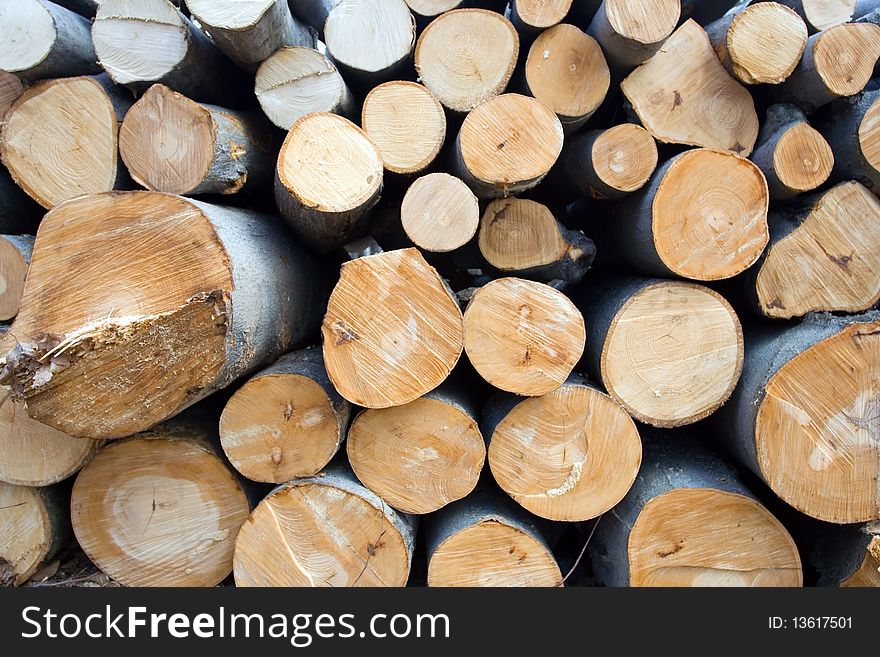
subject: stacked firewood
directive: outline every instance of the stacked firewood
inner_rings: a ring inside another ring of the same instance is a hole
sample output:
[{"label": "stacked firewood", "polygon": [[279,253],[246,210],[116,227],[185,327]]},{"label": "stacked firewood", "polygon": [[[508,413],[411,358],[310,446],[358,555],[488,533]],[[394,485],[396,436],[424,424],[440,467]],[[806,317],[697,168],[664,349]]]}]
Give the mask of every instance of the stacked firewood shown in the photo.
[{"label": "stacked firewood", "polygon": [[124,585],[247,586],[479,586],[880,585],[880,199],[880,0],[754,2],[726,0],[252,0],[0,0],[0,320],[3,324],[0,420],[0,582],[20,586],[62,550],[77,546],[111,579]]}]

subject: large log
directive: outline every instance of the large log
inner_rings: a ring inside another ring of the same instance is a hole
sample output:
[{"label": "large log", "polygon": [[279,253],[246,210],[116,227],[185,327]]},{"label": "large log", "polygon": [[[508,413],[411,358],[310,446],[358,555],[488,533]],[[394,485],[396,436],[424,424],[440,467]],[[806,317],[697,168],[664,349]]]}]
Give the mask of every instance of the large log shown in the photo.
[{"label": "large log", "polygon": [[672,33],[679,21],[680,13],[680,0],[605,0],[599,7],[588,28],[588,33],[596,39],[602,47],[614,77],[618,80],[657,53]]},{"label": "large log", "polygon": [[106,74],[94,77],[78,77],[41,81],[28,88],[8,110],[0,142],[0,155],[16,183],[43,207],[49,209],[69,199],[79,196],[113,190],[131,184],[118,153],[119,125],[134,100],[125,90],[113,84]]},{"label": "large log", "polygon": [[415,539],[416,522],[414,518],[397,512],[359,483],[349,469],[337,464],[315,477],[295,480],[276,489],[259,504],[243,527],[236,542],[234,561],[234,573],[237,586],[360,587],[402,587],[408,580]]},{"label": "large log", "polygon": [[575,298],[584,316],[588,318],[585,356],[592,378],[599,383],[639,421],[659,427],[675,427],[693,423],[710,415],[725,403],[739,379],[743,360],[743,341],[740,323],[732,307],[714,290],[690,283],[652,279],[592,276]]},{"label": "large log", "polygon": [[26,79],[56,78],[100,73],[91,37],[89,21],[81,16],[52,2],[41,0],[16,0],[4,3],[0,9],[0,41],[4,46],[0,51],[0,69]]},{"label": "large log", "polygon": [[449,375],[462,353],[463,343],[462,315],[458,305],[442,278],[424,259],[418,251],[411,248],[358,258],[343,265],[339,282],[331,295],[322,327],[324,358],[328,373],[338,392],[352,403],[369,408],[386,408],[412,402],[440,385]]},{"label": "large log", "polygon": [[543,396],[525,399],[505,393],[498,394],[484,409],[481,424],[488,443],[488,461],[494,479],[503,490],[528,511],[551,520],[571,522],[588,520],[609,511],[624,497],[635,479],[641,463],[641,441],[635,424],[623,407],[579,376],[573,375],[561,387]]},{"label": "large log", "polygon": [[827,111],[818,127],[825,137],[834,153],[834,168],[832,175],[836,181],[853,180],[858,181],[876,194],[880,192],[880,90],[866,91],[853,97],[839,100],[828,106]]},{"label": "large log", "polygon": [[362,235],[367,229],[367,213],[379,199],[383,185],[383,163],[378,149],[362,130],[345,118],[329,113],[313,113],[302,117],[289,131],[279,154],[275,180],[275,200],[281,214],[304,243],[313,250],[329,252]]},{"label": "large log", "polygon": [[0,235],[0,322],[12,319],[18,312],[25,281],[32,254],[34,238],[28,235]]},{"label": "large log", "polygon": [[874,306],[880,298],[880,201],[858,182],[848,182],[806,199],[803,206],[771,212],[769,219],[771,242],[759,264],[749,272],[745,280],[749,297],[760,313],[768,317],[783,319],[797,318],[815,311],[842,312],[861,312]]},{"label": "large log", "polygon": [[315,475],[326,466],[337,452],[347,433],[351,405],[336,392],[326,373],[321,350],[316,347],[287,354],[256,374],[234,393],[225,406],[221,416],[219,429],[222,448],[232,464],[242,475],[253,481],[280,484],[295,478]]},{"label": "large log", "polygon": [[741,482],[735,471],[693,437],[662,433],[644,440],[645,460],[633,487],[614,511],[602,517],[590,545],[593,567],[601,583],[612,587],[731,586],[760,586],[783,587],[801,586],[803,579],[800,559],[794,541],[780,522],[764,508]]},{"label": "large log", "polygon": [[12,332],[20,343],[8,358],[2,381],[13,388],[14,398],[27,401],[29,415],[75,437],[116,438],[142,431],[173,415],[313,335],[323,303],[321,275],[309,256],[291,241],[273,218],[246,210],[211,205],[155,192],[122,192],[81,197],[57,207],[46,216],[40,228],[20,310]]},{"label": "large log", "polygon": [[446,173],[432,173],[417,179],[409,187],[400,206],[400,214],[402,226],[410,240],[421,249],[434,252],[450,252],[467,244],[476,234],[480,221],[479,201],[467,185],[459,179]]},{"label": "large log", "polygon": [[155,84],[129,110],[120,126],[119,149],[122,159],[135,182],[150,190],[183,195],[214,194],[234,194],[246,189],[269,188],[273,179],[275,160],[275,136],[271,125],[259,112],[239,112],[212,105],[200,104],[161,84]]},{"label": "large log", "polygon": [[728,74],[718,59],[706,34],[696,22],[688,19],[665,43],[662,49],[623,81],[621,88],[642,123],[658,141],[729,150],[744,156],[751,154],[760,128],[751,94]]},{"label": "large log", "polygon": [[811,316],[797,326],[770,324],[756,328],[746,334],[746,353],[742,379],[720,417],[719,430],[727,447],[743,465],[759,476],[787,503],[810,516],[834,523],[852,523],[880,519],[877,479],[878,445],[876,439],[878,396],[875,370],[880,348],[880,316],[876,312],[854,317]]}]

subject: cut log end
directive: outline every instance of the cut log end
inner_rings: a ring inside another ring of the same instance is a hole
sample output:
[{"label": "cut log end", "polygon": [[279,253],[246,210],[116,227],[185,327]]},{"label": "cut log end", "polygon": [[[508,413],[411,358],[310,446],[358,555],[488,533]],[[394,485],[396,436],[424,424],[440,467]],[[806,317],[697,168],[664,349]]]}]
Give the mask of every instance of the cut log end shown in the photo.
[{"label": "cut log end", "polygon": [[739,378],[743,361],[743,338],[741,326],[734,311],[722,297],[712,290],[698,285],[676,282],[657,282],[642,289],[630,298],[613,318],[602,347],[600,367],[602,380],[608,392],[638,420],[658,427],[675,427],[695,422],[713,413],[729,398]]},{"label": "cut log end", "polygon": [[852,576],[845,581],[841,583],[840,587],[870,587],[875,588],[880,587],[880,537],[874,537],[869,544],[865,558],[860,567]]},{"label": "cut log end", "polygon": [[834,165],[834,155],[828,143],[821,134],[806,123],[798,123],[784,133],[777,143],[773,156],[773,168],[781,183],[788,188],[797,192],[806,192],[817,188],[828,180]]},{"label": "cut log end", "polygon": [[869,107],[859,126],[858,135],[859,146],[862,154],[868,164],[880,175],[880,97]]},{"label": "cut log end", "polygon": [[789,77],[800,62],[807,43],[808,33],[805,23],[797,13],[788,7],[774,2],[762,2],[750,6],[737,15],[730,24],[726,37],[726,53],[729,58],[731,71],[739,80],[747,84],[779,84]]},{"label": "cut log end", "polygon": [[443,173],[433,173],[418,179],[411,185],[403,199],[400,211],[402,225],[407,235],[415,245],[425,250],[435,252],[446,252],[455,250],[467,244],[476,233],[480,219],[478,199],[463,181],[453,176]]},{"label": "cut log end", "polygon": [[432,18],[456,8],[463,4],[463,0],[406,0],[406,2],[412,12],[417,15],[428,18]]},{"label": "cut log end", "polygon": [[20,97],[23,92],[23,87],[21,81],[17,76],[0,69],[0,120],[1,122],[6,113],[15,101]]},{"label": "cut log end", "polygon": [[328,50],[334,60],[360,74],[380,74],[392,68],[407,58],[412,51],[415,40],[415,21],[404,0],[341,0],[331,10],[324,26],[324,39]]},{"label": "cut log end", "polygon": [[640,126],[626,123],[608,129],[598,136],[593,143],[591,157],[594,172],[602,183],[613,190],[622,193],[630,193],[642,188],[656,169],[658,162],[658,152],[656,142],[649,132]]},{"label": "cut log end", "polygon": [[654,498],[640,512],[629,536],[630,586],[749,587],[797,587],[802,585],[802,573],[799,555],[794,542],[780,523],[756,501],[738,494],[718,490],[696,488],[672,490]]},{"label": "cut log end", "polygon": [[329,375],[339,393],[354,404],[370,408],[382,408],[401,405],[415,400],[436,387],[445,380],[458,360],[462,350],[462,316],[459,307],[437,272],[424,259],[416,249],[405,249],[357,259],[343,265],[340,280],[330,298],[322,328],[325,363]]},{"label": "cut log end", "polygon": [[813,46],[813,57],[815,68],[828,90],[836,96],[851,96],[862,90],[871,78],[875,65],[880,57],[880,26],[869,23],[848,23],[830,28],[820,35]]},{"label": "cut log end", "polygon": [[854,18],[853,14],[859,0],[800,0],[800,5],[809,24],[817,31],[822,31],[849,22]]},{"label": "cut log end", "polygon": [[564,294],[546,285],[516,278],[506,278],[493,281],[476,292],[464,313],[464,345],[470,362],[485,380],[499,389],[526,396],[539,396],[556,389],[568,378],[583,352],[585,341],[584,319],[579,311]]},{"label": "cut log end", "polygon": [[877,485],[880,468],[880,448],[876,440],[880,391],[873,369],[880,358],[880,322],[853,324],[800,353],[778,370],[771,378],[759,403],[755,433],[758,464],[769,485],[787,502],[808,515],[834,523],[853,523],[880,519],[880,490]]},{"label": "cut log end", "polygon": [[52,15],[45,5],[37,0],[21,0],[14,2],[6,3],[0,12],[0,43],[6,44],[0,55],[0,69],[9,73],[26,72],[42,63],[49,55],[58,35]]},{"label": "cut log end", "polygon": [[48,556],[53,544],[53,528],[46,504],[39,490],[23,486],[13,485],[0,481],[0,587],[21,585],[29,579]]},{"label": "cut log end", "polygon": [[[519,51],[519,38],[513,25],[499,13],[478,9],[465,9],[446,12],[430,23],[419,38],[415,51],[415,66],[421,82],[449,109],[459,112],[467,112],[504,91],[514,71]],[[469,62],[463,67],[460,62]]]},{"label": "cut log end", "polygon": [[608,21],[616,34],[627,40],[642,44],[649,45],[661,43],[670,36],[678,23],[680,16],[680,0],[604,0],[605,10]]},{"label": "cut log end", "polygon": [[10,320],[18,313],[28,270],[33,242],[33,238],[26,236],[6,236],[0,235],[0,321]]},{"label": "cut log end", "polygon": [[546,30],[555,26],[564,20],[572,5],[574,0],[513,0],[511,9],[519,23],[531,30]]},{"label": "cut log end", "polygon": [[435,160],[443,145],[446,133],[446,117],[442,106],[426,87],[415,83],[403,81],[393,81],[381,85],[373,89],[364,100],[361,125],[366,133],[379,149],[386,170],[400,174],[413,174],[424,170]]}]

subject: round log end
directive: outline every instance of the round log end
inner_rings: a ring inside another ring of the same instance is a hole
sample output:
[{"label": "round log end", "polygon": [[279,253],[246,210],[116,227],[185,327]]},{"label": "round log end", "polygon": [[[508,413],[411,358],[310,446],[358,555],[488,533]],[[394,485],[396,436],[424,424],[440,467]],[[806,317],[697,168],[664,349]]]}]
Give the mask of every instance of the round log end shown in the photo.
[{"label": "round log end", "polygon": [[516,15],[521,22],[532,29],[545,30],[554,26],[563,21],[571,8],[573,0],[514,0],[513,4],[515,9]]},{"label": "round log end", "polygon": [[871,78],[876,63],[880,55],[880,26],[869,23],[848,23],[832,27],[820,35],[813,48],[814,65],[819,75],[828,89],[837,96],[851,96],[862,90]]},{"label": "round log end", "polygon": [[404,0],[341,0],[331,9],[324,26],[324,35],[327,48],[333,59],[351,69],[365,73],[379,73],[388,69],[406,58],[412,51],[416,34],[414,18]]},{"label": "round log end", "polygon": [[54,19],[48,9],[39,0],[22,0],[5,3],[0,12],[0,43],[6,44],[0,53],[0,69],[9,73],[26,72],[43,62],[48,56],[55,42],[57,35]]},{"label": "round log end", "polygon": [[621,193],[630,193],[642,188],[654,172],[658,163],[658,152],[656,142],[649,132],[642,127],[635,124],[625,123],[613,127],[602,132],[593,143],[591,157],[594,171],[600,180],[610,188]]},{"label": "round log end", "polygon": [[808,40],[808,30],[802,18],[791,8],[775,2],[761,2],[748,7],[733,19],[727,33],[727,50],[735,76],[747,84],[779,84],[788,78],[800,62]]},{"label": "round log end", "polygon": [[661,43],[670,36],[675,29],[680,19],[681,8],[679,0],[605,0],[604,4],[607,18],[614,32],[628,40],[647,45]]},{"label": "round log end", "polygon": [[202,24],[227,30],[244,30],[253,26],[276,4],[278,0],[249,0],[245,2],[218,2],[214,0],[187,0],[186,7]]},{"label": "round log end", "polygon": [[858,136],[859,145],[863,156],[867,162],[875,171],[880,172],[880,98],[878,98],[870,107],[865,114],[859,127]]},{"label": "round log end", "polygon": [[4,70],[0,70],[0,120],[4,116],[13,103],[23,92],[23,87],[20,79],[15,75]]},{"label": "round log end", "polygon": [[28,269],[28,263],[21,251],[10,241],[0,234],[0,321],[10,320],[18,313]]},{"label": "round log end", "polygon": [[0,565],[0,587],[15,586],[22,584],[30,578],[48,555],[53,542],[53,530],[49,514],[39,490],[29,487],[14,485],[0,481]]},{"label": "round log end", "polygon": [[462,0],[406,0],[406,2],[412,12],[417,15],[428,18],[432,18],[439,15],[454,9],[462,4]]},{"label": "round log end", "polygon": [[446,252],[455,250],[467,244],[476,233],[480,219],[478,200],[467,185],[456,177],[443,173],[433,173],[418,179],[410,186],[402,202],[400,212],[403,228],[412,242],[424,250],[435,252]]},{"label": "round log end", "polygon": [[806,192],[817,188],[827,181],[834,166],[834,155],[828,143],[820,133],[806,123],[798,123],[784,133],[777,143],[773,156],[773,168],[783,185],[797,192]]},{"label": "round log end", "polygon": [[[479,247],[482,254],[491,265],[502,271],[520,271],[550,265],[563,259],[574,247],[562,238],[558,222],[550,210],[544,205],[531,200],[511,198],[493,200],[487,207],[480,224]],[[572,252],[571,258],[576,261],[580,254]]]}]

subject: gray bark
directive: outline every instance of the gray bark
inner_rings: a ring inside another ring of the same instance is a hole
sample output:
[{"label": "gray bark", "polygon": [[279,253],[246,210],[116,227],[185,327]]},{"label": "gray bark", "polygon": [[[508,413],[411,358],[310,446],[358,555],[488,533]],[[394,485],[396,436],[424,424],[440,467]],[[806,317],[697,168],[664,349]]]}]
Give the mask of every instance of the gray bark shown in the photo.
[{"label": "gray bark", "polygon": [[34,234],[42,216],[45,211],[19,187],[13,181],[6,168],[0,165],[0,232],[8,234]]},{"label": "gray bark", "polygon": [[855,96],[838,100],[828,107],[828,115],[818,128],[832,148],[835,159],[832,177],[835,182],[854,180],[862,184],[876,194],[880,193],[880,171],[869,163],[863,153],[858,139],[859,129],[867,111],[876,103],[880,103],[880,90],[862,92]]},{"label": "gray bark", "polygon": [[598,41],[606,57],[613,79],[620,80],[635,68],[649,59],[660,49],[666,39],[650,44],[644,44],[621,35],[615,31],[610,22],[606,13],[604,1],[596,12],[586,32]]},{"label": "gray bark", "polygon": [[303,21],[315,29],[321,36],[323,33],[324,25],[331,10],[341,0],[289,0],[290,9],[296,17]]},{"label": "gray bark", "polygon": [[748,4],[750,0],[682,0],[681,5],[681,21],[691,18],[702,25],[706,25],[720,18],[731,9],[742,4]]},{"label": "gray bark", "polygon": [[766,119],[763,125],[754,150],[749,158],[759,167],[766,177],[771,201],[777,202],[791,200],[801,193],[786,186],[779,177],[774,166],[774,155],[779,142],[786,132],[801,123],[806,123],[806,116],[797,106],[788,104],[778,104],[768,107]]}]

